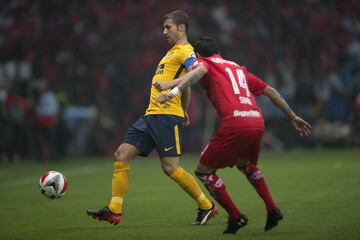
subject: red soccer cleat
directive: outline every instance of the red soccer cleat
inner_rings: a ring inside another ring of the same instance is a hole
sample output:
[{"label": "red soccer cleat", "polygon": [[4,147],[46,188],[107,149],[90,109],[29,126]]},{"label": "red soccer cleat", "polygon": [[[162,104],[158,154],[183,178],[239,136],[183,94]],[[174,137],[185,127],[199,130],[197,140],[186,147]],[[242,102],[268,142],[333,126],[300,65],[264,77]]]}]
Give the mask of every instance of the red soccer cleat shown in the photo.
[{"label": "red soccer cleat", "polygon": [[86,210],[87,215],[93,217],[91,218],[98,219],[99,221],[103,220],[108,222],[111,224],[117,225],[122,219],[121,216],[121,214],[116,214],[111,211],[108,207],[105,207],[99,210]]}]

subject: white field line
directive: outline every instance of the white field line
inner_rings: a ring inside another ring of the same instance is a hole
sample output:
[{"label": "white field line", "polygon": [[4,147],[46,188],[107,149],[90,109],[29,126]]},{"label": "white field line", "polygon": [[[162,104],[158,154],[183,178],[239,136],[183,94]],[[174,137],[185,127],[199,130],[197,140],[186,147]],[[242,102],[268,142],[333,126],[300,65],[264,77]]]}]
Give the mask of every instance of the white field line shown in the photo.
[{"label": "white field line", "polygon": [[[41,174],[38,175],[30,177],[22,178],[15,180],[9,181],[5,181],[0,183],[0,186],[4,187],[4,186],[8,187],[12,187],[26,185],[30,185],[37,184],[40,178]],[[63,170],[65,177],[83,175],[91,173],[98,171],[100,171],[105,168],[99,168],[99,166],[93,166],[91,167],[85,166],[82,167],[69,169],[70,170]]]}]

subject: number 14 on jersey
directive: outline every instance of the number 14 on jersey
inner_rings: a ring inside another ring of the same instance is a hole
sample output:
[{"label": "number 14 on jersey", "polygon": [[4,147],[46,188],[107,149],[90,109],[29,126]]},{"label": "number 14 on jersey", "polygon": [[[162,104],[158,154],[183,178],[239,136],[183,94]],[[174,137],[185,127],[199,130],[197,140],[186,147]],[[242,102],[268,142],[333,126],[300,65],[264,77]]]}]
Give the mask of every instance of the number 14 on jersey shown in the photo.
[{"label": "number 14 on jersey", "polygon": [[228,74],[231,81],[234,92],[236,95],[240,95],[240,88],[242,88],[244,89],[246,93],[246,97],[242,97],[244,96],[240,96],[239,99],[241,103],[246,104],[252,105],[250,99],[248,98],[247,97],[250,97],[250,93],[248,88],[246,80],[245,75],[242,69],[236,69],[236,73],[237,81],[236,80],[232,70],[230,68],[226,67],[225,70]]}]

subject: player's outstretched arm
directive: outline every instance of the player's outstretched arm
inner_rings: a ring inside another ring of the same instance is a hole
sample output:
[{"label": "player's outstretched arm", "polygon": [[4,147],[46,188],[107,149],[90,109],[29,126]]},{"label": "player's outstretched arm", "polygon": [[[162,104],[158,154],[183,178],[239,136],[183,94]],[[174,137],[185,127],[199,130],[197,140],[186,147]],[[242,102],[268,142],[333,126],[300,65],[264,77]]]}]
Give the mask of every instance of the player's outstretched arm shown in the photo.
[{"label": "player's outstretched arm", "polygon": [[194,84],[200,80],[207,72],[208,71],[206,67],[202,65],[192,70],[177,80],[181,81],[180,82],[177,86],[169,92],[164,94],[160,95],[157,99],[158,102],[163,103],[171,99],[176,96],[179,92]]},{"label": "player's outstretched arm", "polygon": [[281,109],[288,118],[293,126],[300,135],[301,136],[307,136],[310,134],[311,130],[311,125],[307,122],[295,114],[285,100],[277,90],[269,86],[267,86],[264,90],[262,94],[266,96],[271,99],[271,100],[275,105]]}]

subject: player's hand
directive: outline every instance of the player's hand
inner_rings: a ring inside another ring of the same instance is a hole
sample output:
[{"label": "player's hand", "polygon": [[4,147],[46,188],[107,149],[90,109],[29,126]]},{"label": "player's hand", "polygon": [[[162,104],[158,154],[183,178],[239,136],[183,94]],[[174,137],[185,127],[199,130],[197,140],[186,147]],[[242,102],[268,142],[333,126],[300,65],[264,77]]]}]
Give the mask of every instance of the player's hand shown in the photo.
[{"label": "player's hand", "polygon": [[172,87],[171,82],[157,82],[153,83],[153,85],[157,90],[162,91],[169,89]]},{"label": "player's hand", "polygon": [[190,121],[189,116],[187,112],[184,112],[184,121],[183,125],[186,126],[186,127],[190,125]]},{"label": "player's hand", "polygon": [[296,116],[290,120],[292,124],[296,130],[300,135],[301,136],[309,136],[311,132],[311,125],[307,122],[301,118],[297,116]]},{"label": "player's hand", "polygon": [[157,100],[159,103],[164,103],[169,100],[173,98],[174,96],[174,94],[170,92],[163,94],[158,97]]}]

